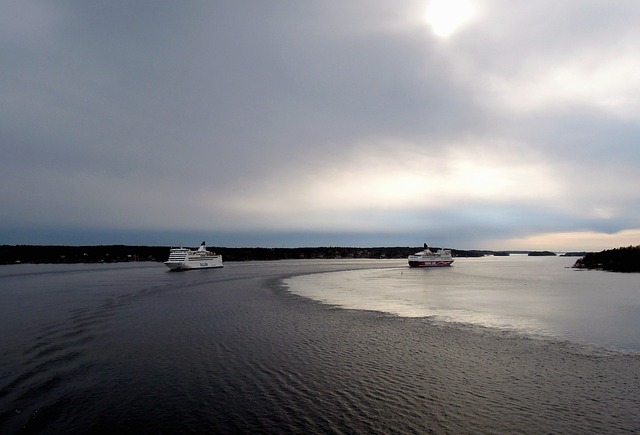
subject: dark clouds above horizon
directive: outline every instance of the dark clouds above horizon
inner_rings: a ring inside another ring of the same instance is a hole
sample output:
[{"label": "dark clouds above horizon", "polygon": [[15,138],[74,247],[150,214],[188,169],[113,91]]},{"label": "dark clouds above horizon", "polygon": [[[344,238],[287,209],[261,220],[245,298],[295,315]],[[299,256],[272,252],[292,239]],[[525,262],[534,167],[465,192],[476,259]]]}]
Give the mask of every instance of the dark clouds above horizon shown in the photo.
[{"label": "dark clouds above horizon", "polygon": [[[422,241],[462,248],[511,249],[600,249],[640,243],[640,192],[635,182],[640,164],[640,26],[640,4],[633,1],[546,1],[531,2],[448,0],[455,8],[434,19],[437,1],[363,2],[340,2],[165,2],[25,1],[5,2],[0,20],[2,116],[0,120],[1,172],[0,243],[97,243],[188,244],[205,238],[210,244],[231,246],[376,245],[421,245]],[[467,16],[468,20],[447,29],[447,21]]]}]

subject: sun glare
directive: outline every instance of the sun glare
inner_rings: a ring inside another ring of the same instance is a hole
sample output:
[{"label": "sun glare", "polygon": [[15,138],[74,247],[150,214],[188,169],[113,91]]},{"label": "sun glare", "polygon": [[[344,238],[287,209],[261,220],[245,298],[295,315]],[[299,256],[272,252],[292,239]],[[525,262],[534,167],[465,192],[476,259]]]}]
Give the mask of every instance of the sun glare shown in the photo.
[{"label": "sun glare", "polygon": [[426,12],[426,21],[431,27],[435,35],[441,38],[448,38],[472,19],[477,10],[471,0],[432,0],[429,5]]}]

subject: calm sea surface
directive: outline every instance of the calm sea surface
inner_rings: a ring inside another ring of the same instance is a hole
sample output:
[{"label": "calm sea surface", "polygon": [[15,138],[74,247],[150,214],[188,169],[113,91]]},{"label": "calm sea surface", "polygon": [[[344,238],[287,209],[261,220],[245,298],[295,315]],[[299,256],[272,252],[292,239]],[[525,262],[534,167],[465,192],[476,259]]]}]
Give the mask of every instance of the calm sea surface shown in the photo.
[{"label": "calm sea surface", "polygon": [[106,265],[0,265],[0,433],[456,433],[640,433],[640,315],[640,276],[568,269],[575,259],[514,257],[458,259],[450,269],[411,269],[401,260],[294,261],[227,263],[223,269],[170,273],[161,263],[133,263]]},{"label": "calm sea surface", "polygon": [[428,317],[442,321],[465,323],[569,340],[624,351],[640,352],[640,274],[627,274],[572,269],[576,258],[560,257],[530,257],[523,254],[506,257],[458,258],[451,268],[408,269],[403,261],[395,268],[373,269],[298,276],[285,281],[295,293],[320,301],[348,308],[382,311],[406,317]]}]

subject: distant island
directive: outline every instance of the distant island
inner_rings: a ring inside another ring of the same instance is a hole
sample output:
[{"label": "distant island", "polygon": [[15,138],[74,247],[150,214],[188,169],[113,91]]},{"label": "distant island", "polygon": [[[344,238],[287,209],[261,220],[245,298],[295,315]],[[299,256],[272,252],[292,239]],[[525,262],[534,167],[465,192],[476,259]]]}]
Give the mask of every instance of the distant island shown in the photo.
[{"label": "distant island", "polygon": [[[25,245],[0,245],[0,264],[41,263],[109,263],[142,261],[163,262],[168,258],[170,246],[99,245],[95,246]],[[347,247],[321,247],[275,248],[248,247],[244,248],[209,247],[210,250],[223,255],[224,261],[263,261],[293,259],[402,259],[422,249],[421,247],[377,247],[369,248]],[[595,253],[591,252],[568,252],[562,256],[581,256],[572,267],[580,269],[597,269],[624,272],[640,272],[640,246],[630,246]],[[508,256],[512,254],[525,254],[529,256],[556,256],[556,253],[549,251],[513,251],[467,250],[451,249],[453,257]]]},{"label": "distant island", "polygon": [[621,247],[616,249],[606,250],[595,253],[588,253],[583,257],[577,260],[573,267],[580,269],[594,269],[619,272],[640,272],[640,245],[636,246]]},{"label": "distant island", "polygon": [[[107,263],[145,261],[162,262],[168,258],[170,246],[98,245],[92,246],[36,245],[0,245],[0,264],[41,263]],[[390,259],[402,259],[422,249],[422,247],[378,247],[370,248],[348,247],[311,247],[289,248],[265,248],[257,247],[237,248],[217,247],[209,246],[210,250],[222,255],[225,262],[242,261],[262,261],[292,259],[347,259],[351,258]],[[511,251],[467,250],[451,249],[454,257],[508,256],[512,254],[527,254],[529,251]]]}]

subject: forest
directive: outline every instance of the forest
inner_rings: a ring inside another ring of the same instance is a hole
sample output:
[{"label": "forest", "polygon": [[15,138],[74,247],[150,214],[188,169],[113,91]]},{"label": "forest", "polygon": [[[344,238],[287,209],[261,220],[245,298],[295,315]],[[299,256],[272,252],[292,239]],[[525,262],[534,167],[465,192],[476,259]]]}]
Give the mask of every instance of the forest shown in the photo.
[{"label": "forest", "polygon": [[640,272],[640,245],[636,246],[632,246],[624,247],[598,252],[587,253],[584,257],[578,259],[574,265],[575,268],[584,269],[595,269],[618,272]]},{"label": "forest", "polygon": [[[140,261],[164,261],[168,258],[170,247],[166,246],[139,246],[117,245],[78,246],[36,245],[0,245],[0,264],[33,263],[106,263]],[[222,255],[225,262],[236,261],[261,261],[291,259],[336,259],[363,258],[380,259],[384,258],[395,259],[405,258],[409,255],[421,250],[421,247],[375,247],[371,248],[345,247],[316,247],[282,248],[251,247],[239,248],[217,247],[209,246],[209,250]],[[452,256],[457,257],[480,257],[486,255],[508,255],[508,253],[479,250],[460,250],[452,249]]]}]

